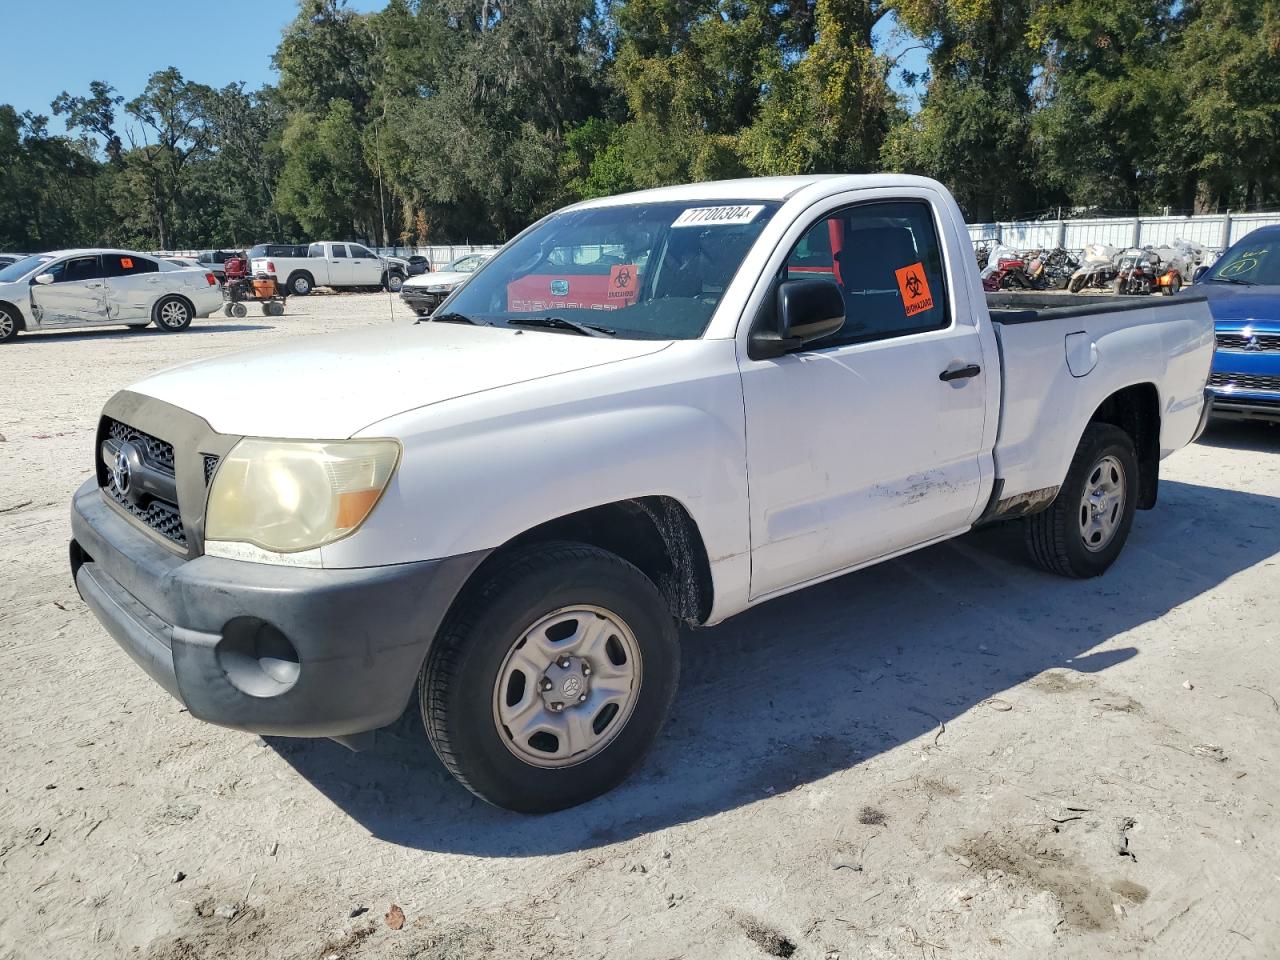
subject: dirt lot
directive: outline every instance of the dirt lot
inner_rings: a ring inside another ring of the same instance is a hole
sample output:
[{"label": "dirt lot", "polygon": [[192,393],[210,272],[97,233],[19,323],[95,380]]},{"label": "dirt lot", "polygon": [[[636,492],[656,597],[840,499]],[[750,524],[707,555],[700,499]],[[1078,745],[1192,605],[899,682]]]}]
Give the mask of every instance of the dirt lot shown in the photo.
[{"label": "dirt lot", "polygon": [[[782,599],[714,629],[686,633],[683,687],[664,739],[628,786],[578,810],[532,819],[483,806],[448,778],[409,716],[371,752],[355,755],[330,742],[267,740],[196,723],[121,653],[78,599],[67,573],[68,499],[90,469],[96,413],[114,390],[167,364],[320,331],[411,322],[384,294],[291,300],[289,317],[199,321],[186,335],[111,330],[26,336],[0,349],[0,720],[5,762],[0,799],[0,958],[529,958],[997,958],[1029,956],[1259,958],[1280,956],[1280,701],[1280,428],[1223,426],[1167,463],[1159,508],[1138,517],[1126,554],[1104,579],[1072,583],[1028,569],[1014,528],[990,530]],[[404,910],[404,928],[394,931],[384,918],[394,903]]]}]

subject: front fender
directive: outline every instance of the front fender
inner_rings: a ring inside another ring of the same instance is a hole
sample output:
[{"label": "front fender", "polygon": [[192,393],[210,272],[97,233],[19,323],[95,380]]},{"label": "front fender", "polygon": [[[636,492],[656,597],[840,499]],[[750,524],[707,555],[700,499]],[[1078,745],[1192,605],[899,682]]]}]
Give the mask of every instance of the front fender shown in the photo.
[{"label": "front fender", "polygon": [[401,463],[384,497],[357,535],[324,548],[324,566],[357,566],[442,558],[496,548],[539,524],[592,507],[645,496],[669,496],[682,504],[696,523],[710,559],[714,582],[727,563],[746,562],[749,546],[744,421],[740,382],[732,341],[689,341],[652,355],[459,398],[394,417],[361,431],[359,436],[396,436],[404,446]]}]

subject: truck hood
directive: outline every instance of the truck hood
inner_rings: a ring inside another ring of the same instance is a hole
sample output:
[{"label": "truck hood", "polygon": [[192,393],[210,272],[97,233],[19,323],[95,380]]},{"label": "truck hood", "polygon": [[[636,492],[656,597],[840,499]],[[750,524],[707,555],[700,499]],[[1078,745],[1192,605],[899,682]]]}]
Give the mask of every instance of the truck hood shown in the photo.
[{"label": "truck hood", "polygon": [[1221,323],[1246,324],[1259,331],[1280,332],[1280,286],[1274,285],[1243,286],[1239,285],[1207,282],[1200,282],[1189,288],[1189,293],[1206,296],[1215,322]]},{"label": "truck hood", "polygon": [[435,323],[298,338],[279,345],[181,365],[149,377],[129,388],[193,412],[207,421],[214,430],[224,434],[309,439],[348,438],[367,426],[402,412],[475,393],[655,353],[669,345],[670,341],[621,340],[533,330]]}]

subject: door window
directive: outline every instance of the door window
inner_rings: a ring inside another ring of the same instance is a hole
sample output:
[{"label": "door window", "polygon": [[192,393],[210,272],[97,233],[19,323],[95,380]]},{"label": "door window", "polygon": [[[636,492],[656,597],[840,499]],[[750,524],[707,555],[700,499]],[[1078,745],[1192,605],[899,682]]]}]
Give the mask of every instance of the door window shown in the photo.
[{"label": "door window", "polygon": [[324,250],[322,244],[317,243],[312,245],[308,248],[306,256],[309,258],[324,258]]},{"label": "door window", "polygon": [[350,253],[352,258],[362,258],[369,259],[375,256],[365,247],[353,244],[350,247]]},{"label": "door window", "polygon": [[346,246],[342,244],[332,244],[332,258],[348,258]]},{"label": "door window", "polygon": [[94,256],[76,257],[63,261],[53,266],[48,272],[54,274],[54,283],[63,283],[99,279],[103,276],[98,257]]},{"label": "door window", "polygon": [[836,281],[845,299],[846,321],[841,330],[808,346],[815,349],[906,335],[948,327],[949,322],[942,256],[930,206],[924,201],[890,201],[859,204],[836,211],[816,223],[793,248],[782,271],[781,280],[828,278]]},{"label": "door window", "polygon": [[115,277],[158,272],[159,266],[157,262],[148,258],[135,255],[117,254],[104,254],[102,258],[106,276]]}]

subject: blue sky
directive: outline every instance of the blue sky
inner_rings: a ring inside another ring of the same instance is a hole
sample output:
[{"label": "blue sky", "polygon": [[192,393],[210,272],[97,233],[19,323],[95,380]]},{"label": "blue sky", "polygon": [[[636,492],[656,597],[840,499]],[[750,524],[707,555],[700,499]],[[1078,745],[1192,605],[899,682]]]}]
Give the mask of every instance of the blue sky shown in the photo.
[{"label": "blue sky", "polygon": [[[296,15],[296,0],[65,0],[51,5],[21,0],[0,0],[0,19],[4,40],[4,61],[0,69],[0,102],[50,117],[50,129],[56,133],[65,130],[61,118],[52,118],[51,101],[65,89],[74,95],[86,95],[91,80],[105,80],[128,100],[140,93],[151,72],[173,65],[191,80],[217,87],[242,79],[253,89],[278,79],[269,62],[285,25]],[[348,0],[352,10],[367,11],[383,8],[386,0]],[[919,70],[924,64],[924,53],[912,52],[902,63]],[[890,46],[891,25],[887,23],[877,30],[877,44]]]},{"label": "blue sky", "polygon": [[[296,0],[87,0],[65,0],[50,4],[13,0],[0,0],[0,31],[4,38],[4,62],[0,69],[0,103],[10,103],[20,112],[27,110],[51,116],[50,129],[61,132],[63,123],[51,115],[50,102],[65,89],[75,95],[87,94],[90,80],[101,79],[113,85],[127,100],[139,94],[151,72],[173,65],[189,79],[215,87],[242,80],[255,88],[278,79],[269,63],[284,27],[297,14]],[[380,9],[385,0],[351,0],[349,7],[360,11]]]}]

